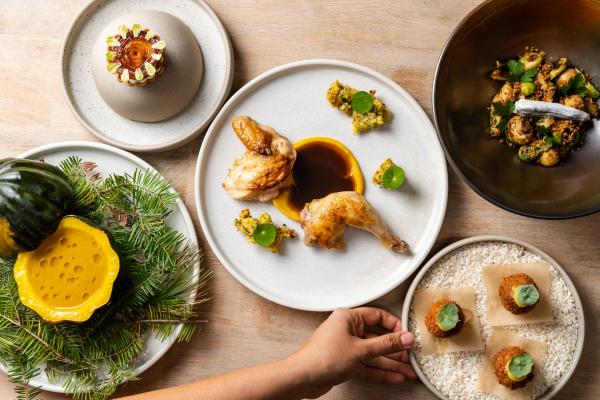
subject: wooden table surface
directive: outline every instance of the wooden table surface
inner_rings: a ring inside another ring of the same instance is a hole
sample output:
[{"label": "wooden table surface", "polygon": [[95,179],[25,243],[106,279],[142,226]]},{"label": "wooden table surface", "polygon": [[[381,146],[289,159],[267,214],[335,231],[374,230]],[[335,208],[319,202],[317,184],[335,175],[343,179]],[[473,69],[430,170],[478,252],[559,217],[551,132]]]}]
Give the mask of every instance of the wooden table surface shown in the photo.
[{"label": "wooden table surface", "polygon": [[[234,92],[252,78],[273,67],[303,58],[335,58],[359,63],[380,71],[404,87],[431,116],[431,89],[435,65],[443,44],[456,24],[480,0],[334,0],[330,1],[310,0],[283,1],[277,0],[208,0],[230,34],[235,54]],[[0,157],[13,156],[33,147],[62,140],[98,140],[81,126],[72,114],[62,93],[59,60],[62,39],[70,22],[85,2],[80,0],[1,0],[0,13]],[[175,385],[284,356],[300,346],[327,314],[297,311],[274,304],[257,296],[238,283],[220,264],[207,247],[207,263],[214,271],[211,289],[213,299],[205,311],[210,323],[189,343],[176,345],[137,382],[129,384],[117,392],[122,395]],[[582,359],[574,376],[558,398],[596,399],[600,345],[600,256],[599,252],[600,214],[567,221],[543,221],[513,215],[485,201],[476,194],[449,168],[450,191],[446,218],[432,253],[457,240],[475,235],[490,234],[506,235],[527,241],[545,250],[566,268],[579,291],[587,317],[586,341]],[[185,201],[201,236],[194,205],[194,167],[201,141],[199,137],[189,145],[164,153],[139,155],[170,179]],[[396,388],[350,382],[333,389],[324,399],[419,399],[432,397],[421,383],[408,383]],[[373,303],[399,313],[408,282]],[[0,399],[13,399],[13,388],[4,374],[0,374]],[[43,393],[41,399],[60,399],[64,396]]]}]

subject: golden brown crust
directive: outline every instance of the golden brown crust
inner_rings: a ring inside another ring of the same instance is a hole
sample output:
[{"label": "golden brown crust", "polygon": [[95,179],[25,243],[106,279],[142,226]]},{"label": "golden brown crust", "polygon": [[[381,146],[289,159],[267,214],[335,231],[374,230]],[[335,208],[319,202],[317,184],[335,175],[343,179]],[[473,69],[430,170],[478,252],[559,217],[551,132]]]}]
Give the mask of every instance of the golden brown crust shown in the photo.
[{"label": "golden brown crust", "polygon": [[495,355],[493,363],[494,371],[499,383],[512,390],[526,386],[527,383],[533,379],[534,375],[533,370],[529,373],[525,379],[521,381],[514,381],[509,378],[506,370],[506,366],[514,356],[525,353],[525,350],[519,347],[513,346],[504,348]]},{"label": "golden brown crust", "polygon": [[[455,302],[449,299],[442,299],[432,305],[425,317],[425,324],[429,332],[434,336],[442,338],[445,338],[453,336],[457,334],[461,331],[464,324],[465,317],[463,312],[460,306]],[[447,331],[440,329],[436,322],[436,318],[442,308],[446,305],[451,303],[454,303],[458,308],[459,320],[455,328],[451,330]]]},{"label": "golden brown crust", "polygon": [[530,312],[535,306],[535,305],[524,307],[519,307],[514,300],[513,295],[513,288],[517,286],[532,284],[537,287],[534,281],[530,276],[523,273],[518,273],[507,276],[503,279],[499,289],[499,294],[502,304],[506,310],[514,314],[524,314]]}]

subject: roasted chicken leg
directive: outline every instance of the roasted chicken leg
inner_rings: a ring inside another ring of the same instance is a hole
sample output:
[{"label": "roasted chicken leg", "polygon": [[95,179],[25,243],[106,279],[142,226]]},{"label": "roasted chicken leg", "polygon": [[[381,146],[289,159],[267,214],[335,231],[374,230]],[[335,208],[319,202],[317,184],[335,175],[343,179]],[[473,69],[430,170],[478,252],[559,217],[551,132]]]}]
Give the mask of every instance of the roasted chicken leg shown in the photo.
[{"label": "roasted chicken leg", "polygon": [[255,200],[266,202],[276,197],[292,184],[291,173],[296,157],[296,151],[290,141],[276,132],[273,128],[259,124],[248,116],[241,116],[233,119],[232,128],[247,150],[245,153],[235,158],[233,165],[229,170],[223,186],[230,196],[239,200]]},{"label": "roasted chicken leg", "polygon": [[330,194],[322,199],[318,199],[306,204],[300,215],[300,223],[305,235],[304,241],[307,246],[319,245],[326,248],[345,249],[343,235],[347,226],[351,226],[368,231],[375,235],[386,248],[398,253],[405,253],[408,249],[408,244],[393,234],[375,210],[362,195],[352,191],[344,191]]}]

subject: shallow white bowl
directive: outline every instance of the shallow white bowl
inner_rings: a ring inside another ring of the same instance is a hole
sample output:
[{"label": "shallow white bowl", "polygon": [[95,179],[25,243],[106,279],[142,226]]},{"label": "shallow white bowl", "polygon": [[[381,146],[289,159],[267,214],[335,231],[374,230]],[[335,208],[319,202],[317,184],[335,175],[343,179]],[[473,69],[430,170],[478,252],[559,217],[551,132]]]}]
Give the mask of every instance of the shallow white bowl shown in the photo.
[{"label": "shallow white bowl", "polygon": [[[504,236],[490,235],[472,237],[458,241],[444,248],[434,255],[421,269],[413,281],[408,291],[403,304],[402,317],[403,330],[408,330],[408,325],[410,309],[414,293],[420,282],[427,273],[430,268],[446,255],[462,247],[482,242],[504,242],[513,243],[522,247],[533,254],[538,256],[548,263],[558,272],[573,295],[579,318],[580,323],[578,328],[576,349],[572,360],[568,370],[562,376],[557,384],[552,387],[542,396],[537,399],[542,400],[548,400],[555,396],[565,385],[574,373],[582,353],[585,333],[585,325],[583,307],[578,293],[572,281],[564,269],[549,255],[540,249],[526,242],[508,237]],[[449,399],[431,383],[421,369],[411,349],[409,353],[410,362],[419,378],[431,392],[440,399]]]}]

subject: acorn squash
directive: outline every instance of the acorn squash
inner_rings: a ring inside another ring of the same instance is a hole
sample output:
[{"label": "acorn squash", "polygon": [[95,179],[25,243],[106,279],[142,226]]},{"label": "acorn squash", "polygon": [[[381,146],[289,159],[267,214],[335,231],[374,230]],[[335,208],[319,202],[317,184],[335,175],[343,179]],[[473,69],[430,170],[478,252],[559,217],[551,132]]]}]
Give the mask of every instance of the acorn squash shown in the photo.
[{"label": "acorn squash", "polygon": [[23,251],[33,250],[49,235],[55,230],[60,220],[67,212],[73,201],[73,192],[64,173],[57,167],[41,162],[30,160],[9,158],[0,160],[0,257],[7,257]]},{"label": "acorn squash", "polygon": [[118,255],[112,247],[110,238],[106,232],[90,225],[77,217],[67,216],[61,220],[56,231],[49,236],[33,251],[19,253],[14,268],[14,274],[21,302],[27,307],[39,314],[46,322],[55,323],[64,321],[83,322],[89,319],[95,310],[107,303],[111,296],[113,284],[119,272],[120,263]]}]

